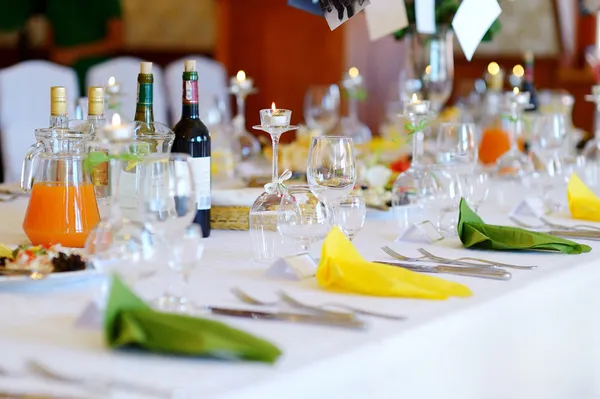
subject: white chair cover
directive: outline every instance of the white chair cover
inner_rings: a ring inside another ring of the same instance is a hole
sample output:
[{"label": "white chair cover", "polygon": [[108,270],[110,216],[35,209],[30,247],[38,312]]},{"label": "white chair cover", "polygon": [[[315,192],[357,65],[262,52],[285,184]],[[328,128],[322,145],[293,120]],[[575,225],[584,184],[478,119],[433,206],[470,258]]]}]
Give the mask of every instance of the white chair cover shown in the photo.
[{"label": "white chair cover", "polygon": [[23,159],[28,148],[35,142],[34,129],[48,127],[50,111],[50,86],[63,86],[67,87],[68,110],[70,117],[74,117],[75,102],[79,97],[79,87],[76,73],[70,68],[41,60],[34,60],[20,63],[4,69],[0,70],[0,119],[1,147],[5,182],[16,182],[20,180]]},{"label": "white chair cover", "polygon": [[[216,61],[202,56],[192,55],[173,62],[166,66],[165,71],[170,106],[173,125],[179,121],[181,114],[182,84],[182,76],[184,65],[184,60],[196,60],[199,82],[199,105],[201,117],[204,119],[208,114],[210,118],[214,112],[218,101],[223,108],[225,120],[229,121],[231,117],[231,113],[229,105],[227,75],[225,68],[222,64]],[[205,120],[205,124],[211,121]]]},{"label": "white chair cover", "polygon": [[[86,81],[87,86],[106,86],[110,77],[115,77],[116,82],[120,85],[122,95],[121,102],[121,110],[125,119],[130,121],[134,119],[137,97],[137,78],[140,68],[140,62],[145,60],[133,57],[118,57],[94,66],[87,72]],[[165,98],[165,88],[162,68],[154,63],[153,68],[154,83],[153,90],[153,106],[154,118],[156,122],[160,122],[168,125],[169,123],[167,116],[167,102]]]}]

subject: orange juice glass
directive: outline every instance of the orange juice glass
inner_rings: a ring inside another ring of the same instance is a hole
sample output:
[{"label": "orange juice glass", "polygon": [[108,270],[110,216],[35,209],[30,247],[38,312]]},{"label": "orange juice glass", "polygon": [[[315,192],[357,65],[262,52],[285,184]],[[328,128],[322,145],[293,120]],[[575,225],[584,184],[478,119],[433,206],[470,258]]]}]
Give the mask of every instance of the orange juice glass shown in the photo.
[{"label": "orange juice glass", "polygon": [[23,228],[33,245],[47,245],[60,244],[66,247],[83,248],[90,232],[98,223],[100,219],[94,188],[90,175],[90,167],[85,162],[88,150],[88,142],[93,138],[90,134],[60,128],[36,129],[35,134],[38,141],[29,150],[24,160],[21,184],[24,191],[31,191],[31,196],[23,224]]}]

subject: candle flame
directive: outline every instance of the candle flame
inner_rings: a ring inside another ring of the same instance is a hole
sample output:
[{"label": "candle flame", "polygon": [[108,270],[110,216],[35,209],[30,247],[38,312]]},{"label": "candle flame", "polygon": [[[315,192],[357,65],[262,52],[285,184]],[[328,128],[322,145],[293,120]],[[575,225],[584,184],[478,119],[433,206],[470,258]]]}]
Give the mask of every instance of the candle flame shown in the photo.
[{"label": "candle flame", "polygon": [[116,81],[115,77],[113,76],[111,76],[108,80],[108,85],[111,86],[115,85]]},{"label": "candle flame", "polygon": [[238,81],[245,81],[246,79],[246,74],[243,70],[239,70],[241,71],[238,71],[236,77]]},{"label": "candle flame", "polygon": [[512,70],[513,74],[514,75],[519,78],[523,77],[525,72],[523,66],[519,65],[515,65]]},{"label": "candle flame", "polygon": [[500,68],[497,62],[491,62],[488,66],[488,68],[487,69],[489,74],[493,76],[497,75],[500,71]]},{"label": "candle flame", "polygon": [[272,106],[271,108],[273,112],[276,112],[277,110],[275,103],[273,101]]},{"label": "candle flame", "polygon": [[412,102],[416,102],[418,101],[418,97],[416,93],[413,93],[411,100]]},{"label": "candle flame", "polygon": [[359,69],[355,67],[351,67],[348,73],[351,78],[355,78],[360,75],[359,70]]},{"label": "candle flame", "polygon": [[518,95],[520,91],[518,87],[514,87],[513,89],[513,93],[516,95]]},{"label": "candle flame", "polygon": [[115,113],[112,118],[112,125],[116,126],[121,124],[121,118],[119,114],[117,113]]},{"label": "candle flame", "polygon": [[425,71],[426,74],[429,75],[431,74],[431,65],[427,65],[429,66],[426,66]]}]

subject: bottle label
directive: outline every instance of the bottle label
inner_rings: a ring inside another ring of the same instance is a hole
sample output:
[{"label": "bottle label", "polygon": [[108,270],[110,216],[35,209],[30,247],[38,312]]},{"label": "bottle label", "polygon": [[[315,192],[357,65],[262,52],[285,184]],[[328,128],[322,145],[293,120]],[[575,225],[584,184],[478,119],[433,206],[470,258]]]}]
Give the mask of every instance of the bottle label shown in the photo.
[{"label": "bottle label", "polygon": [[182,90],[183,95],[182,102],[186,104],[198,103],[198,82],[195,80],[184,80],[183,83],[183,92]]},{"label": "bottle label", "polygon": [[192,171],[195,184],[198,201],[198,210],[207,210],[211,208],[211,157],[200,157],[198,158],[190,158],[189,161],[190,167]]},{"label": "bottle label", "polygon": [[137,97],[138,99],[137,103],[141,105],[152,105],[153,99],[153,85],[150,83],[138,83]]}]

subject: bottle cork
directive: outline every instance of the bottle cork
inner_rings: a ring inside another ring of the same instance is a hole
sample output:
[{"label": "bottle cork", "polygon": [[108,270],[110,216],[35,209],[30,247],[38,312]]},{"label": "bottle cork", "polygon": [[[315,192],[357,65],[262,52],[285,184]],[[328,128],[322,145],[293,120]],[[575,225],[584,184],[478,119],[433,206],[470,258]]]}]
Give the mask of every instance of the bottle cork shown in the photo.
[{"label": "bottle cork", "polygon": [[152,62],[141,62],[140,65],[140,73],[143,74],[151,74],[152,72]]},{"label": "bottle cork", "polygon": [[194,60],[185,60],[184,63],[184,71],[187,72],[195,72],[196,70],[196,61]]},{"label": "bottle cork", "polygon": [[104,88],[100,86],[90,86],[88,89],[88,115],[100,116],[104,114]]},{"label": "bottle cork", "polygon": [[56,116],[66,115],[67,113],[66,104],[67,106],[67,101],[66,88],[62,86],[51,86],[51,115]]}]

